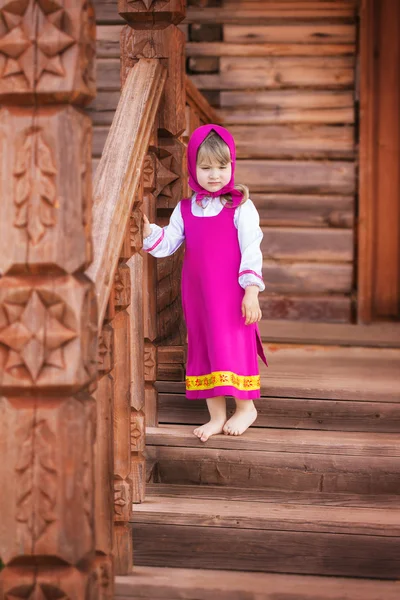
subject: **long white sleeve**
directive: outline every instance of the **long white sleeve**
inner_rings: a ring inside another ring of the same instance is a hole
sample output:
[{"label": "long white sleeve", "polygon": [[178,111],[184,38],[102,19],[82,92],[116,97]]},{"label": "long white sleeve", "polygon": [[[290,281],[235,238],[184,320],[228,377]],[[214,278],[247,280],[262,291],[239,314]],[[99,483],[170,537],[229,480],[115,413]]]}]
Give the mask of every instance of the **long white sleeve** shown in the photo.
[{"label": "long white sleeve", "polygon": [[151,234],[143,240],[143,250],[150,253],[153,256],[159,258],[168,256],[174,253],[181,245],[185,239],[184,230],[184,224],[181,212],[180,201],[175,208],[171,215],[169,224],[163,228],[155,224],[151,224]]},{"label": "long white sleeve", "polygon": [[238,230],[238,236],[241,253],[241,261],[239,273],[239,283],[244,289],[249,285],[257,285],[262,292],[265,288],[262,276],[262,265],[263,259],[260,244],[263,238],[263,233],[259,225],[259,214],[253,202],[249,199],[242,205],[237,208],[235,214],[235,224]]}]

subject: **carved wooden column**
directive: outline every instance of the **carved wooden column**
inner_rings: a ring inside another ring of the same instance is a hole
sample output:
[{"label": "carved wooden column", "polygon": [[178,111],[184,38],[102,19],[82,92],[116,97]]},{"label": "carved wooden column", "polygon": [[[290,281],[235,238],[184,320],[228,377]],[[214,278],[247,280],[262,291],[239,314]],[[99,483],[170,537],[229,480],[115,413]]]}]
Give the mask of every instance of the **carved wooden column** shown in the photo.
[{"label": "carved wooden column", "polygon": [[[129,71],[137,62],[139,58],[159,59],[168,68],[168,75],[156,122],[156,127],[150,146],[144,170],[144,208],[150,220],[160,222],[160,209],[164,219],[169,217],[177,203],[182,198],[185,146],[179,138],[186,128],[185,101],[185,36],[175,25],[185,18],[185,0],[172,0],[168,2],[161,0],[119,0],[119,12],[128,22],[121,35],[121,77],[124,82]],[[145,376],[146,420],[148,425],[158,424],[157,407],[157,394],[154,384],[156,377],[156,341],[169,339],[169,343],[179,343],[174,336],[181,320],[178,278],[180,257],[177,253],[174,257],[163,259],[156,264],[153,258],[145,255],[143,268],[144,298]],[[175,297],[171,298],[171,289],[166,290],[171,280],[171,272],[178,283],[172,290]],[[160,286],[166,289],[163,298],[167,299],[165,306],[156,291]],[[167,274],[167,280],[161,273]]]},{"label": "carved wooden column", "polygon": [[0,322],[0,455],[2,459],[0,470],[0,555],[6,566],[0,575],[0,598],[53,598],[96,599],[101,598],[95,556],[94,482],[94,450],[96,406],[86,389],[94,389],[97,372],[97,311],[93,285],[83,274],[91,259],[91,120],[72,104],[83,105],[94,97],[94,61],[95,31],[93,7],[87,0],[0,0],[0,102]]}]

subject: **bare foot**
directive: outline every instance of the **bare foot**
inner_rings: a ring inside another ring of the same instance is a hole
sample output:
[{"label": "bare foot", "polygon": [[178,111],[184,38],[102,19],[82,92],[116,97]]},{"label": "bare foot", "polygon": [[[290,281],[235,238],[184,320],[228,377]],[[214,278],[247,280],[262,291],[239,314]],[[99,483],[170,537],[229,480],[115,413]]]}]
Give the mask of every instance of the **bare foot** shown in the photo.
[{"label": "bare foot", "polygon": [[256,408],[252,402],[248,408],[237,408],[233,416],[228,420],[223,428],[223,433],[230,435],[240,435],[244,433],[252,424],[256,419],[258,414]]},{"label": "bare foot", "polygon": [[210,436],[222,433],[225,421],[217,420],[210,420],[209,422],[197,428],[193,431],[194,435],[195,435],[203,442],[207,441]]}]

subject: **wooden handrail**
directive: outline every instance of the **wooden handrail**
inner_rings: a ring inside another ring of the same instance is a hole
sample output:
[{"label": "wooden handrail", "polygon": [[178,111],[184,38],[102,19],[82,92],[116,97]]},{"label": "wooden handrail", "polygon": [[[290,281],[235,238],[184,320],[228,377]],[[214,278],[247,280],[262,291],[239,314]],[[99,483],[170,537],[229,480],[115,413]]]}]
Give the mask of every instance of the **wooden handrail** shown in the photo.
[{"label": "wooden handrail", "polygon": [[158,59],[141,59],[130,71],[123,88],[121,96],[105,145],[104,150],[94,177],[93,203],[93,261],[86,274],[95,284],[98,301],[99,327],[102,325],[123,242],[140,178],[162,92],[166,81],[167,71]]},{"label": "wooden handrail", "polygon": [[186,97],[186,101],[197,113],[202,121],[206,123],[210,123],[221,124],[221,118],[213,108],[209,104],[206,99],[187,75],[185,77]]}]

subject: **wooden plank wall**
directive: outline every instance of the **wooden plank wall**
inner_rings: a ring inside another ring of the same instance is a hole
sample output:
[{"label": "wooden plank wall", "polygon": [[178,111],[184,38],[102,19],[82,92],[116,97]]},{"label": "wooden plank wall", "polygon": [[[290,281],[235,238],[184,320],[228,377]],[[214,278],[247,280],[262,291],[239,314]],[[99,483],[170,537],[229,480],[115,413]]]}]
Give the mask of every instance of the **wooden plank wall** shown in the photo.
[{"label": "wooden plank wall", "polygon": [[[187,71],[194,83],[220,112],[223,121],[234,134],[238,149],[237,181],[249,185],[252,198],[260,213],[263,230],[264,275],[268,290],[260,297],[265,319],[283,319],[328,322],[349,322],[352,318],[352,302],[354,279],[354,222],[356,183],[355,176],[356,151],[355,136],[355,73],[357,0],[316,1],[224,0],[190,0],[186,21],[180,26],[187,34]],[[99,157],[119,98],[119,35],[121,26],[115,1],[97,0],[98,94],[90,109],[94,122],[94,158]]]}]

